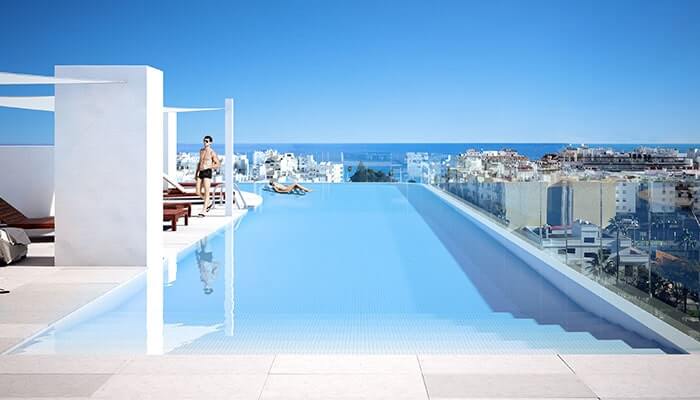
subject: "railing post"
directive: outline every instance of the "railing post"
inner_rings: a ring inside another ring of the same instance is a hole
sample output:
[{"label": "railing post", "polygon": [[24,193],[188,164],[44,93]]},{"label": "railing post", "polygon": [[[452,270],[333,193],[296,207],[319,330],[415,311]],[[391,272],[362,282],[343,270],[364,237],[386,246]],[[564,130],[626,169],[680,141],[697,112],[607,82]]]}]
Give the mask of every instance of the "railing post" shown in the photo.
[{"label": "railing post", "polygon": [[234,165],[234,104],[233,99],[227,98],[225,101],[225,159],[226,165],[224,170],[225,188],[225,216],[232,216],[233,214]]}]

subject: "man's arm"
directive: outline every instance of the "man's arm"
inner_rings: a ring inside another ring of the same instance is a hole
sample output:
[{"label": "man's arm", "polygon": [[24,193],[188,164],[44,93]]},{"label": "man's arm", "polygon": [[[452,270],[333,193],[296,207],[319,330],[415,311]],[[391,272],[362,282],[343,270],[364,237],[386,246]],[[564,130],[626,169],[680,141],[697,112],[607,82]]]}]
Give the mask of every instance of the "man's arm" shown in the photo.
[{"label": "man's arm", "polygon": [[200,151],[200,156],[196,164],[195,177],[196,178],[198,177],[199,173],[199,169],[201,162],[201,153]]},{"label": "man's arm", "polygon": [[212,155],[211,153],[212,161],[212,168],[215,169],[219,169],[220,165],[220,162],[216,153],[212,150]]}]

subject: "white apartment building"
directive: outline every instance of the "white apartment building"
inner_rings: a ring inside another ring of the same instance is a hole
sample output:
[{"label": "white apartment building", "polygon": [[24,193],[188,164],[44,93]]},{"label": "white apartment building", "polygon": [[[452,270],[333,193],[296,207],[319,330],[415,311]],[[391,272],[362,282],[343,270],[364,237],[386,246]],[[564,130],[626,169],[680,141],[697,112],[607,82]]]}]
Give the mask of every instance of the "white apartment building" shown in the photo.
[{"label": "white apartment building", "polygon": [[648,194],[650,210],[653,213],[666,213],[673,212],[676,208],[676,195],[675,182],[669,181],[658,181],[654,182],[650,182],[648,188]]},{"label": "white apartment building", "polygon": [[475,150],[470,150],[460,156],[456,166],[468,173],[477,173],[483,171],[483,165],[482,158],[479,152],[473,151]]},{"label": "white apartment building", "polygon": [[296,156],[292,153],[285,153],[280,157],[279,162],[279,169],[281,175],[286,176],[293,174],[297,170],[298,166],[298,162]]},{"label": "white apartment building", "polygon": [[319,176],[322,181],[330,183],[342,183],[344,180],[343,168],[343,164],[337,163],[332,163],[327,161],[325,162],[320,162],[317,167]]},{"label": "white apartment building", "polygon": [[255,151],[253,154],[253,166],[258,167],[263,164],[267,158],[267,156],[266,152],[260,151]]},{"label": "white apartment building", "polygon": [[301,155],[297,158],[298,162],[298,171],[302,173],[306,173],[314,171],[317,169],[317,164],[315,160],[313,155]]},{"label": "white apartment building", "polygon": [[[588,221],[578,220],[572,224],[571,228],[561,227],[549,227],[545,229],[528,227],[525,231],[526,235],[533,241],[540,242],[543,249],[558,256],[563,260],[569,263],[582,265],[593,262],[599,255],[600,249],[606,249],[607,253],[615,254],[617,250],[617,239],[614,235],[602,232],[599,226]],[[625,236],[620,236],[620,245],[621,265],[636,265],[646,263],[648,259],[648,254],[632,247],[631,239]]]},{"label": "white apartment building", "polygon": [[636,205],[639,184],[635,182],[623,181],[616,183],[615,190],[615,199],[616,213],[619,214],[632,213],[636,212]]},{"label": "white apartment building", "polygon": [[422,182],[424,175],[427,173],[429,164],[429,154],[425,152],[406,152],[407,173],[409,178],[417,181]]}]

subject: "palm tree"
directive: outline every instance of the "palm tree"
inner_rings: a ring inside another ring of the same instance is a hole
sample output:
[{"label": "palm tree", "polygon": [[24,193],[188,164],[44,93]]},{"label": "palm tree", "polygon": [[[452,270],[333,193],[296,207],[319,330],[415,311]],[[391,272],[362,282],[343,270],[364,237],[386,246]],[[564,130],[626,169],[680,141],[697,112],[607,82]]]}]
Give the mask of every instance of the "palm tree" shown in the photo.
[{"label": "palm tree", "polygon": [[606,228],[608,231],[616,233],[616,250],[615,267],[616,283],[620,282],[619,281],[620,251],[620,235],[626,236],[629,230],[630,229],[638,227],[638,222],[636,219],[628,218],[621,218],[616,216],[610,219],[608,227]]},{"label": "palm tree", "polygon": [[586,272],[595,276],[598,276],[601,271],[602,271],[603,267],[608,261],[605,256],[605,255],[600,248],[595,254],[593,258],[590,262],[586,264],[585,272]]},{"label": "palm tree", "polygon": [[[661,228],[665,226],[665,221],[657,219],[652,221],[651,220],[650,224],[652,228],[656,228],[656,239],[657,241],[659,236],[658,232],[658,228]],[[650,241],[651,239],[651,234],[650,236]]]},{"label": "palm tree", "polygon": [[686,254],[687,256],[690,248],[695,248],[697,244],[697,241],[692,234],[688,228],[684,228],[680,236],[676,241],[676,243],[684,248]]}]

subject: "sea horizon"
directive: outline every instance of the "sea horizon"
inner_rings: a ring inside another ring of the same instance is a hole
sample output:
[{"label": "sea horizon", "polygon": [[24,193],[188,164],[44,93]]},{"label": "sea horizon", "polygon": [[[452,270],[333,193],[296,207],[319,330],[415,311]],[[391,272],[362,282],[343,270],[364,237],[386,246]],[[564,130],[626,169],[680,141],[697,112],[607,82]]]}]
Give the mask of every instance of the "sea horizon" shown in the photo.
[{"label": "sea horizon", "polygon": [[[239,154],[247,154],[251,156],[253,152],[270,149],[302,155],[312,154],[319,161],[329,161],[334,162],[354,160],[372,159],[378,157],[399,162],[404,161],[406,152],[424,152],[436,155],[456,155],[470,149],[485,151],[512,149],[531,159],[540,159],[544,154],[556,153],[568,146],[577,146],[582,144],[562,143],[530,142],[473,142],[453,143],[431,142],[409,143],[262,143],[234,143],[234,153]],[[640,146],[673,148],[683,153],[695,148],[700,148],[699,143],[586,143],[590,147],[603,147],[610,148],[616,151],[630,151]],[[195,143],[178,143],[176,151],[189,153],[196,152],[201,148],[201,144]],[[214,150],[222,154],[224,150],[223,143],[213,143]]]}]

